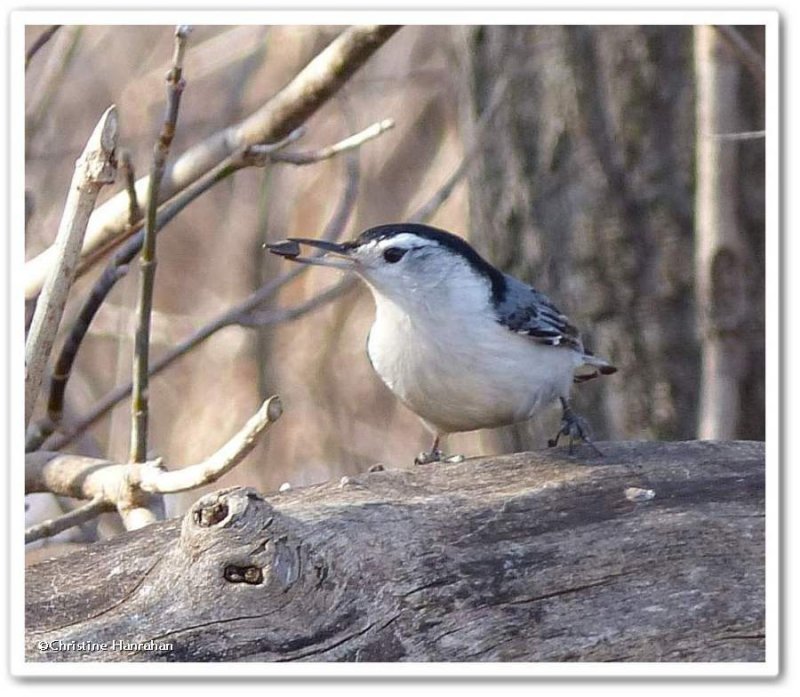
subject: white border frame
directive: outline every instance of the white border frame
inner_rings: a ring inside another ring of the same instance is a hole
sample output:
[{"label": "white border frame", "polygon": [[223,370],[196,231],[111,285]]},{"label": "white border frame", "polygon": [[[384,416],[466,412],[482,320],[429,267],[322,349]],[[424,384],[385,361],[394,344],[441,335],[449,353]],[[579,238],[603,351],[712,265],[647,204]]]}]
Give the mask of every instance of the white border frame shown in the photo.
[{"label": "white border frame", "polygon": [[[707,10],[599,11],[449,10],[387,10],[163,11],[155,10],[127,11],[45,10],[12,12],[10,20],[10,199],[11,279],[9,315],[11,322],[9,405],[12,417],[9,429],[11,449],[10,495],[11,569],[24,569],[24,473],[16,458],[24,452],[23,418],[24,384],[23,278],[24,238],[13,232],[24,230],[24,178],[12,174],[24,170],[24,139],[12,137],[24,130],[24,28],[26,24],[148,25],[193,24],[323,24],[384,23],[453,25],[464,24],[653,24],[692,25],[718,23],[739,25],[760,24],[766,26],[766,175],[767,181],[765,253],[766,257],[766,464],[767,537],[766,554],[766,659],[764,663],[397,663],[345,664],[323,663],[147,664],[147,676],[307,677],[318,676],[340,677],[483,676],[512,677],[644,677],[737,676],[768,677],[778,675],[780,628],[779,603],[780,538],[779,521],[780,370],[778,355],[780,331],[779,167],[780,129],[779,112],[780,69],[779,18],[777,11]],[[27,663],[24,658],[24,596],[21,578],[11,579],[11,673],[18,676],[142,676],[141,666],[134,664],[88,663]]]}]

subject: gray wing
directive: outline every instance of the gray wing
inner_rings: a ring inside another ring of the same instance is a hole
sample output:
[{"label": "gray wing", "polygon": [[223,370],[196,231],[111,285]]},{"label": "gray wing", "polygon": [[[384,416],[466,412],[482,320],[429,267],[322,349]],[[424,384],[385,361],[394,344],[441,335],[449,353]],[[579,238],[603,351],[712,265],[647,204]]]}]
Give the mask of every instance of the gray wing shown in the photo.
[{"label": "gray wing", "polygon": [[504,299],[496,304],[497,321],[515,333],[528,336],[535,341],[544,345],[568,347],[580,352],[584,351],[578,330],[552,302],[547,296],[534,288],[506,275],[506,291]]}]

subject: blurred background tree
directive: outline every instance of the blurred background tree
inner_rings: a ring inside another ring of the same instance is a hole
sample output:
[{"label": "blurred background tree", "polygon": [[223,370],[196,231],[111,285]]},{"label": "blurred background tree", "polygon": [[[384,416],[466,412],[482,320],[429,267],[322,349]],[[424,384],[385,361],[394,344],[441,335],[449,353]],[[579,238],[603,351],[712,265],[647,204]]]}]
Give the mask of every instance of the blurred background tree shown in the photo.
[{"label": "blurred background tree", "polygon": [[[695,198],[697,142],[716,134],[699,132],[695,111],[699,89],[692,27],[436,27],[416,26],[399,31],[309,122],[302,148],[320,147],[390,116],[396,129],[360,149],[360,187],[345,238],[375,224],[408,219],[466,160],[466,175],[429,222],[467,237],[491,262],[544,290],[584,331],[590,346],[620,366],[618,375],[579,386],[577,404],[599,439],[697,438],[703,380],[702,359],[710,336],[730,335],[730,329],[702,325],[697,303]],[[247,483],[271,491],[285,481],[300,485],[362,471],[377,461],[407,467],[429,438],[415,417],[395,400],[369,367],[364,345],[373,310],[369,293],[360,285],[294,322],[261,329],[231,326],[217,333],[151,381],[151,447],[168,462],[196,462],[227,439],[267,395],[281,394],[287,412],[263,443],[223,484]],[[261,244],[291,235],[317,236],[335,211],[347,181],[344,157],[301,169],[283,165],[241,172],[188,207],[160,236],[153,327],[153,359],[285,269],[285,262],[262,253]],[[52,244],[74,159],[99,115],[110,102],[119,107],[122,139],[139,174],[145,174],[162,113],[163,81],[171,49],[172,27],[92,26],[59,30],[26,70],[26,170],[28,259]],[[186,85],[173,156],[250,113],[278,90],[341,31],[339,27],[197,27],[185,60]],[[738,236],[736,296],[742,303],[733,331],[740,356],[734,384],[740,403],[730,437],[764,438],[764,151],[762,138],[718,142],[737,155],[728,162]],[[75,422],[115,385],[129,380],[137,273],[120,282],[92,324],[67,392],[67,422]],[[450,450],[473,455],[542,447],[557,421],[556,411],[528,425],[451,437]],[[726,127],[753,132],[764,126],[764,93],[728,42],[713,48],[735,74]],[[129,407],[124,401],[70,447],[83,453],[125,461],[129,442]],[[338,281],[333,272],[315,269],[285,287],[272,307],[301,303]],[[762,56],[765,49],[762,27],[740,27],[735,33]],[[79,280],[68,306],[64,327],[97,274],[99,269]],[[500,80],[508,83],[488,129],[480,121]],[[29,46],[47,28],[27,27]],[[194,492],[170,511],[176,514],[200,494]]]},{"label": "blurred background tree", "polygon": [[[589,344],[620,367],[620,375],[576,389],[598,435],[604,438],[689,439],[698,437],[698,406],[702,399],[701,362],[709,335],[699,331],[695,273],[695,147],[713,139],[716,133],[701,129],[695,118],[696,85],[692,27],[520,27],[467,28],[463,39],[465,110],[468,124],[482,111],[488,87],[500,69],[513,74],[509,97],[502,107],[484,154],[470,174],[470,233],[477,246],[505,270],[539,284],[585,329]],[[747,303],[733,330],[743,361],[735,384],[743,405],[725,431],[706,430],[705,437],[764,438],[764,255],[764,180],[763,139],[742,141],[716,141],[728,159],[720,161],[732,186],[723,192],[740,228],[739,269]],[[728,93],[722,132],[755,131],[764,124],[763,93],[747,74]],[[496,433],[499,448],[529,448],[543,441],[542,425],[533,422]],[[725,45],[698,61],[725,60],[729,72],[742,72],[737,56]],[[754,29],[743,30],[749,41],[761,47],[764,34]]]}]

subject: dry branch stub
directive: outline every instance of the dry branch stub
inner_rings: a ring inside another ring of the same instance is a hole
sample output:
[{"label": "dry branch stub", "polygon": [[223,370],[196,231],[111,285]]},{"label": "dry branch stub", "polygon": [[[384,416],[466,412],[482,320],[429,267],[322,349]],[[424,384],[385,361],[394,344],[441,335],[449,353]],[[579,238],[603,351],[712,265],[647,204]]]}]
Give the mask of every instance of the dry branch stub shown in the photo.
[{"label": "dry branch stub", "polygon": [[[427,467],[385,469],[264,497],[252,489],[230,488],[201,498],[181,520],[168,521],[27,569],[26,594],[27,657],[39,661],[764,661],[764,444],[754,442],[600,443],[605,458],[568,458],[565,448]],[[41,650],[49,641],[83,649],[56,651]]]},{"label": "dry branch stub", "polygon": [[[101,507],[117,508],[128,531],[141,528],[163,517],[163,504],[154,497],[158,495],[192,490],[214,482],[237,466],[251,452],[270,425],[281,417],[283,410],[280,398],[275,395],[265,401],[252,417],[222,446],[202,462],[170,470],[166,469],[160,459],[140,463],[134,462],[123,464],[61,452],[37,451],[26,455],[25,482],[25,493],[47,492],[79,499],[91,499],[97,504],[96,514],[101,513]],[[26,531],[26,538],[38,539],[48,527],[59,530],[68,529],[65,523],[73,513],[38,528]]]},{"label": "dry branch stub", "polygon": [[70,289],[74,280],[87,225],[100,190],[103,186],[114,181],[116,174],[116,148],[119,130],[117,108],[112,104],[102,115],[75,164],[74,171],[56,238],[50,251],[54,259],[44,276],[42,294],[34,312],[25,347],[26,378],[25,383],[25,427],[29,424],[44,376],[46,365],[52,349]]}]

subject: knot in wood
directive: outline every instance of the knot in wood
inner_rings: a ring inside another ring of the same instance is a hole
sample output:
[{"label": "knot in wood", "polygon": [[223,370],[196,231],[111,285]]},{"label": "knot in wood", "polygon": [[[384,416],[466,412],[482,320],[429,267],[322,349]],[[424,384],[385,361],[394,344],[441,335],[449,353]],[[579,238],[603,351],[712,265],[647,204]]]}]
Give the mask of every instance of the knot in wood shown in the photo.
[{"label": "knot in wood", "polygon": [[224,520],[228,516],[229,510],[225,501],[217,501],[209,505],[197,508],[193,512],[193,520],[194,524],[200,527],[210,527],[216,525]]},{"label": "knot in wood", "polygon": [[251,502],[257,502],[268,508],[267,504],[257,491],[251,488],[232,487],[208,494],[200,498],[192,507],[187,517],[191,518],[192,524],[198,527],[205,528],[222,525],[226,526],[235,522],[248,512]]},{"label": "knot in wood", "polygon": [[[181,553],[189,556],[190,564],[200,564],[216,569],[217,579],[222,575],[228,582],[257,584],[266,583],[268,579],[274,579],[284,588],[290,587],[298,580],[300,566],[298,533],[295,519],[279,514],[255,489],[235,487],[203,496],[192,507],[183,520],[180,543]],[[256,570],[246,573],[251,566]]]},{"label": "knot in wood", "polygon": [[251,585],[256,585],[263,582],[263,573],[262,569],[256,566],[249,566],[245,567],[234,565],[228,565],[224,571],[225,580],[231,583],[245,583]]},{"label": "knot in wood", "polygon": [[200,498],[190,509],[183,521],[181,536],[181,543],[184,548],[192,548],[193,554],[212,545],[214,538],[221,534],[241,538],[251,537],[271,515],[271,508],[261,496],[252,488],[233,487],[208,494]]},{"label": "knot in wood", "polygon": [[229,511],[227,502],[214,494],[199,500],[192,508],[192,521],[197,527],[204,528],[209,528],[215,525],[219,525],[228,515]]}]

